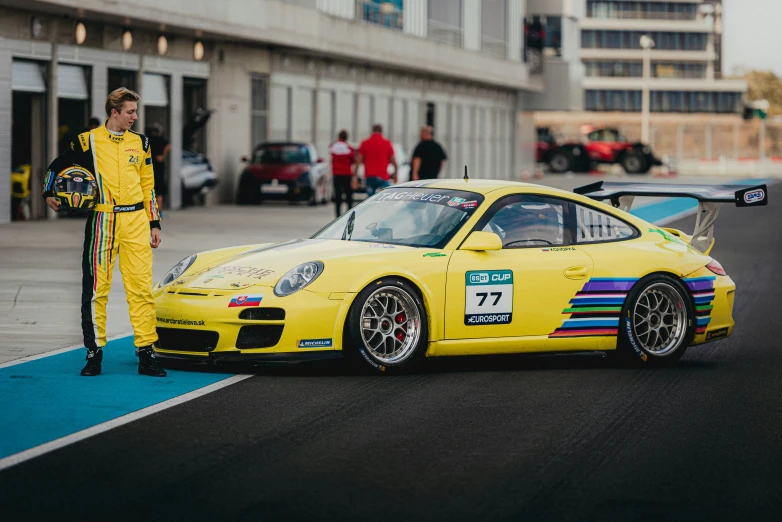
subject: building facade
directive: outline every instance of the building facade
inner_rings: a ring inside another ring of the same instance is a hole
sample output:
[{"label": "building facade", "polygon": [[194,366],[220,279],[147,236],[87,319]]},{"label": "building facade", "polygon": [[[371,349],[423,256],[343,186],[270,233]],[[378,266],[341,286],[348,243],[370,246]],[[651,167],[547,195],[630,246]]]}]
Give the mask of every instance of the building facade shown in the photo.
[{"label": "building facade", "polygon": [[643,77],[643,50],[640,42],[643,35],[650,37],[655,45],[650,51],[651,71],[648,82],[651,93],[651,113],[716,114],[734,114],[740,112],[747,85],[743,80],[722,79],[722,0],[681,0],[671,1],[649,0],[593,0],[566,2],[557,11],[557,2],[531,0],[529,10],[531,16],[541,15],[569,17],[580,29],[579,34],[562,35],[576,40],[568,44],[578,46],[577,56],[570,55],[564,66],[575,80],[571,81],[571,98],[578,98],[580,102],[567,106],[544,95],[530,95],[528,99],[534,110],[583,110],[595,112],[640,112],[642,108],[642,90],[646,81]]},{"label": "building facade", "polygon": [[[542,89],[540,78],[530,74],[524,59],[523,32],[526,4],[525,0],[261,0],[223,3],[204,0],[138,0],[132,3],[4,0],[0,2],[0,122],[10,122],[0,129],[0,164],[11,167],[30,164],[35,195],[46,164],[61,151],[63,140],[82,129],[89,116],[105,117],[103,106],[107,93],[121,84],[138,90],[143,100],[137,129],[143,131],[153,122],[162,124],[172,144],[169,162],[170,207],[181,205],[179,171],[183,148],[207,155],[221,179],[215,196],[226,202],[233,201],[243,158],[264,140],[294,140],[312,143],[323,157],[339,129],[347,129],[355,143],[367,136],[372,123],[382,123],[389,138],[410,152],[417,141],[420,125],[430,124],[450,155],[446,176],[458,176],[468,164],[472,176],[514,179],[535,160],[531,144],[533,121],[523,110],[523,93]],[[0,223],[10,218],[8,168],[0,169]],[[200,109],[212,112],[204,130],[187,133],[188,121]],[[33,214],[39,218],[46,214],[39,198],[33,197]]]}]

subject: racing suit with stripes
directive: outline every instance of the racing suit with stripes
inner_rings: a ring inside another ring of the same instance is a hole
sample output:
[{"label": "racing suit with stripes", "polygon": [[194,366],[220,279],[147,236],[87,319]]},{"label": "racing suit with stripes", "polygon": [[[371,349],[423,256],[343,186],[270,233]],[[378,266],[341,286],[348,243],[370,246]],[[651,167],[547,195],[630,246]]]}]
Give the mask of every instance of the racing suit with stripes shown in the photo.
[{"label": "racing suit with stripes", "polygon": [[82,265],[81,319],[85,345],[93,353],[106,344],[106,309],[114,264],[119,255],[120,269],[127,296],[135,346],[141,348],[157,342],[155,304],[152,292],[152,251],[150,243],[150,228],[160,228],[159,216],[154,189],[154,177],[150,148],[146,136],[129,130],[121,135],[110,132],[104,123],[102,127],[80,134],[64,153],[52,162],[45,177],[43,189],[44,198],[54,195],[52,191],[56,174],[73,165],[84,167],[94,174],[99,190],[99,202],[86,220]]}]

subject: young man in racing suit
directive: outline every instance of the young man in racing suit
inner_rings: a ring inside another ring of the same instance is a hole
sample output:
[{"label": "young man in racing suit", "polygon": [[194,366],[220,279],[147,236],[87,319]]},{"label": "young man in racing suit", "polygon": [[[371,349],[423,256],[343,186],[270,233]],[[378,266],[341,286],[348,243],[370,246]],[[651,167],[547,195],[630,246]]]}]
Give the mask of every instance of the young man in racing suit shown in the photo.
[{"label": "young man in racing suit", "polygon": [[99,200],[86,222],[82,267],[83,271],[81,309],[82,327],[87,354],[87,363],[80,373],[84,376],[95,376],[101,372],[102,348],[106,343],[106,308],[114,264],[118,255],[134,333],[134,341],[139,359],[138,374],[163,377],[167,374],[156,362],[152,345],[157,341],[155,303],[152,292],[152,248],[157,248],[161,241],[159,216],[154,189],[154,176],[150,148],[146,137],[129,129],[138,118],[136,113],[139,95],[121,87],[110,94],[106,103],[107,119],[103,126],[78,135],[78,139],[49,166],[43,188],[43,195],[49,207],[57,211],[59,203],[53,196],[53,182],[59,172],[73,165],[84,167],[95,176],[99,190]]}]

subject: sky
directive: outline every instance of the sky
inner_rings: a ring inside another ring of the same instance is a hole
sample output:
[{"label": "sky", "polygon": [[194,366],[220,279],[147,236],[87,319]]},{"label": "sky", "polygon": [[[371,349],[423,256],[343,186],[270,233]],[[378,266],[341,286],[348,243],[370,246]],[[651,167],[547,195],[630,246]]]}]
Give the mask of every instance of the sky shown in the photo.
[{"label": "sky", "polygon": [[778,76],[782,76],[782,0],[723,0],[724,12],[723,59],[723,73],[732,76],[736,67],[741,67],[774,71]]}]

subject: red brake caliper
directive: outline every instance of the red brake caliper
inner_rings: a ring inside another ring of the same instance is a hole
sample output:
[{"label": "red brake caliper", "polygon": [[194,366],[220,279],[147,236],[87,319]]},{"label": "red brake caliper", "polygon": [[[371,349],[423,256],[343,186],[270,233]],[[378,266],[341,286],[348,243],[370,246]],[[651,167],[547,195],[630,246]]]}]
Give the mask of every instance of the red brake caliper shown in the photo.
[{"label": "red brake caliper", "polygon": [[[400,325],[404,323],[406,319],[405,314],[403,313],[399,313],[395,318],[397,324]],[[402,330],[397,330],[395,337],[401,342],[403,341],[405,336]]]}]

